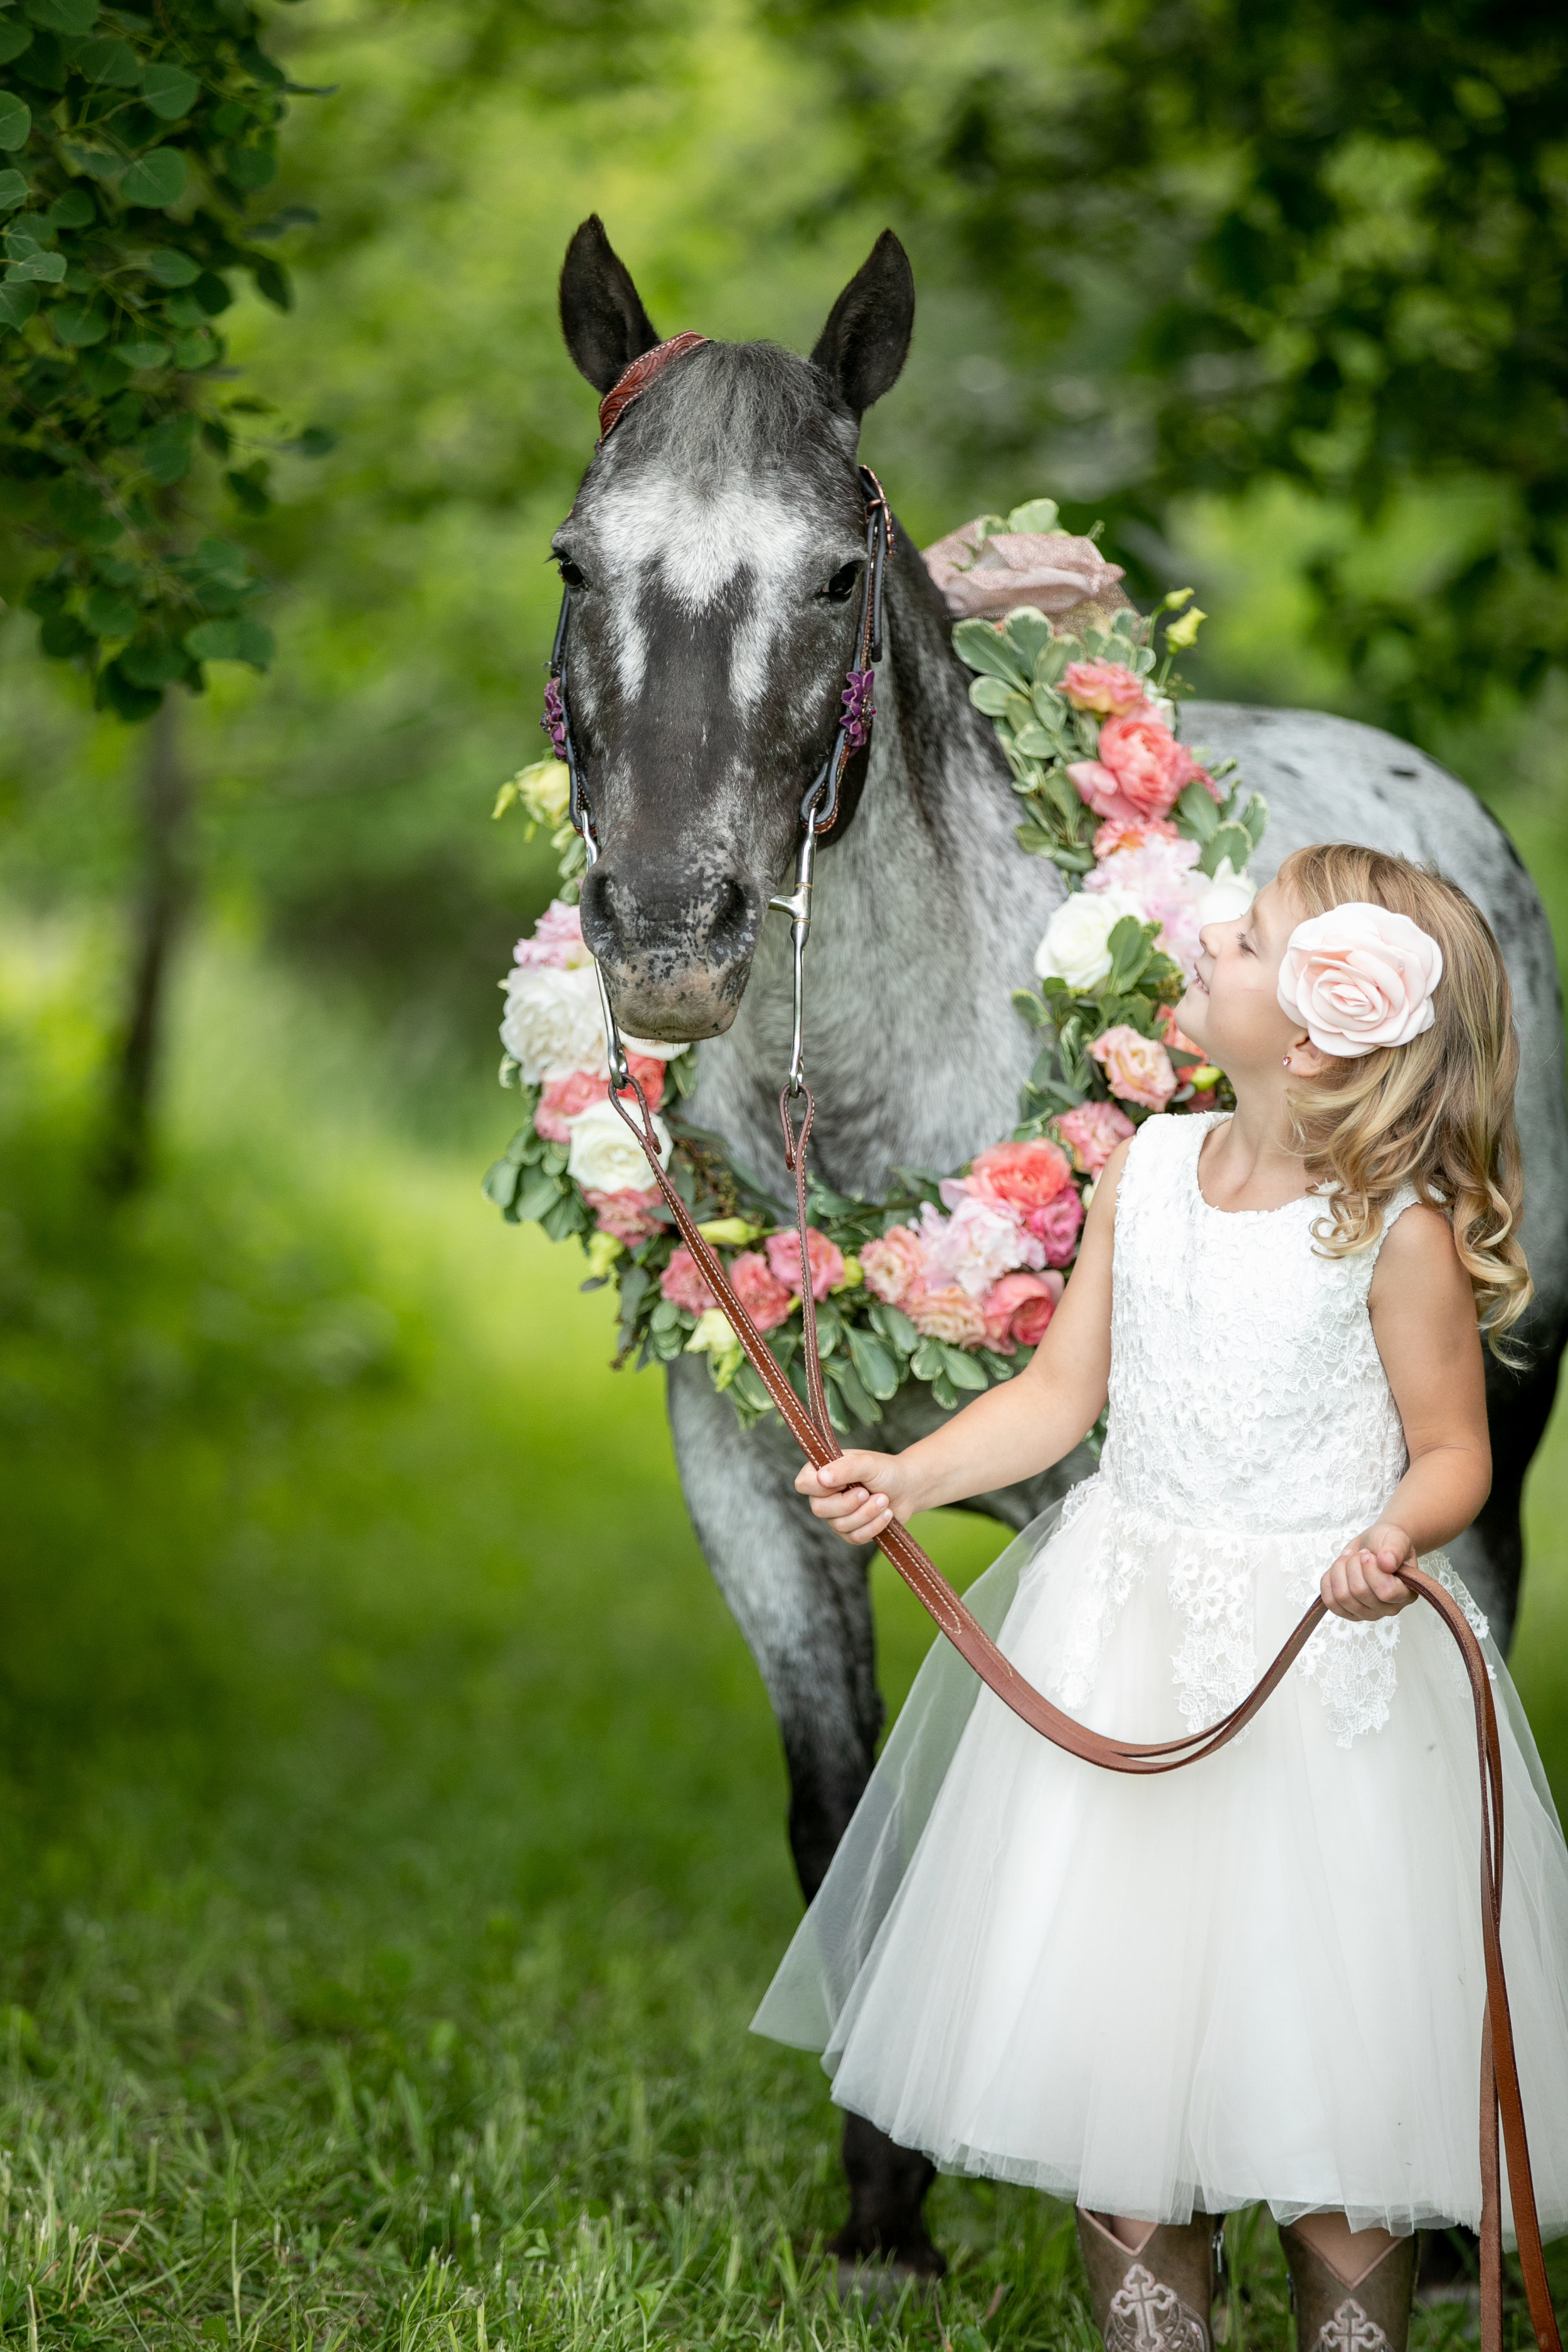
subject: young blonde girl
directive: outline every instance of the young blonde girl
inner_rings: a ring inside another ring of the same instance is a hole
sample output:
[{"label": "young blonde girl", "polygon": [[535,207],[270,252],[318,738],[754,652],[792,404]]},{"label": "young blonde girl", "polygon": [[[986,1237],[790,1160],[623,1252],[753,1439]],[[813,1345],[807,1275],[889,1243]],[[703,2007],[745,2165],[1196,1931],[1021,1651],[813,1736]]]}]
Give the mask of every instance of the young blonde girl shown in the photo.
[{"label": "young blonde girl", "polygon": [[[1474,906],[1439,876],[1361,847],[1300,850],[1237,921],[1209,926],[1178,1024],[1232,1079],[1235,1113],[1149,1119],[1103,1170],[1068,1293],[1027,1370],[898,1456],[857,1450],[797,1481],[817,1516],[855,1544],[910,1515],[1034,1475],[1068,1454],[1110,1406],[1100,1470],[1026,1533],[969,1597],[1028,1679],[1095,1729],[1152,1741],[1211,1723],[1240,1700],[1319,1589],[1331,1614],[1246,1736],[1194,1769],[1150,1781],[1099,1773],[1031,1734],[938,1643],[829,1874],[757,2017],[756,2029],[822,2052],[839,2102],[947,2168],[1029,2182],[1073,2200],[1096,2318],[1112,2352],[1208,2352],[1216,2216],[1266,2200],[1281,2226],[1305,2352],[1404,2352],[1419,2226],[1479,2221],[1477,2117],[1482,1969],[1476,1880],[1479,1822],[1468,1696],[1447,1635],[1395,1574],[1418,1560],[1469,1603],[1441,1554],[1481,1508],[1490,1482],[1481,1335],[1500,1353],[1526,1304],[1510,991],[1495,940]],[[1506,1670],[1488,1650],[1502,1710],[1509,1846],[1503,1939],[1543,2233],[1568,2226],[1568,1853]]]}]

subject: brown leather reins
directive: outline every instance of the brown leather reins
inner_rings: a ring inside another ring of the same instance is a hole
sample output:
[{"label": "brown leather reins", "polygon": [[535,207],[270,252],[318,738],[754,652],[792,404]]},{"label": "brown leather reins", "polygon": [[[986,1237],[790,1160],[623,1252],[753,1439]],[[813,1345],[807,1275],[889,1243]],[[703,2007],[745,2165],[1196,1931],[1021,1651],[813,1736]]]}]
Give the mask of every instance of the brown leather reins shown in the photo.
[{"label": "brown leather reins", "polygon": [[[1496,1712],[1485,1656],[1459,1603],[1434,1577],[1418,1568],[1399,1571],[1408,1589],[1436,1612],[1458,1647],[1470,1685],[1476,1725],[1481,1815],[1480,1889],[1486,1979],[1480,2068],[1481,2335],[1483,2352],[1502,2352],[1501,2133],[1529,2314],[1540,2352],[1563,2352],[1543,2259],[1503,1965],[1500,1932],[1504,1850],[1502,1761]],[[848,721],[841,720],[827,761],[803,802],[803,845],[795,896],[773,901],[791,914],[794,938],[795,1029],[790,1082],[779,1095],[787,1164],[794,1177],[800,1254],[806,1400],[801,1399],[735,1292],[725,1267],[667,1172],[643,1088],[627,1070],[607,992],[601,984],[614,1102],[640,1145],[675,1224],[772,1401],[806,1458],[819,1468],[839,1455],[822,1379],[811,1282],[805,1162],[815,1104],[801,1070],[802,959],[809,919],[812,844],[830,820],[849,751],[867,740],[871,715],[868,695],[850,702]],[[1316,1600],[1242,1704],[1208,1728],[1164,1743],[1134,1743],[1096,1733],[1049,1703],[1002,1654],[908,1530],[895,1521],[875,1541],[923,1608],[990,1690],[1026,1724],[1064,1751],[1101,1769],[1130,1774],[1162,1774],[1196,1762],[1224,1748],[1258,1715],[1328,1612]],[[880,653],[883,564],[891,541],[890,517],[875,477],[861,469],[868,507],[868,556],[850,680],[864,675]],[[571,779],[573,811],[592,862],[598,853],[572,743],[565,685],[565,601],[551,665]],[[642,372],[604,425],[605,433],[668,359],[679,358],[701,339],[680,336],[633,365]],[[605,398],[609,409],[627,376]],[[798,1131],[791,1110],[802,1103]]]}]

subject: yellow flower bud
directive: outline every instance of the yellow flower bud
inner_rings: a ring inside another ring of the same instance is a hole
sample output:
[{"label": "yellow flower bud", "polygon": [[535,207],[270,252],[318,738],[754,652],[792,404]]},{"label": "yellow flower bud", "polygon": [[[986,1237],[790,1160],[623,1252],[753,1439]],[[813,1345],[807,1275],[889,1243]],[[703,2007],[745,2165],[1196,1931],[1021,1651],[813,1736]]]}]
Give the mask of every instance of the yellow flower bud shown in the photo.
[{"label": "yellow flower bud", "polygon": [[842,1280],[831,1286],[835,1294],[851,1290],[862,1286],[864,1282],[863,1269],[858,1256],[847,1254],[844,1263],[844,1275]]},{"label": "yellow flower bud", "polygon": [[1168,649],[1184,650],[1192,646],[1207,614],[1194,605],[1177,621],[1166,627],[1164,641]]},{"label": "yellow flower bud", "polygon": [[704,1239],[713,1245],[741,1247],[747,1246],[760,1237],[762,1228],[750,1223],[739,1216],[730,1216],[711,1220],[699,1225],[698,1230]]},{"label": "yellow flower bud", "polygon": [[566,766],[551,756],[521,770],[509,782],[501,787],[492,814],[498,817],[516,800],[532,824],[559,828],[568,819],[570,797],[570,775]]},{"label": "yellow flower bud", "polygon": [[590,1279],[602,1279],[607,1277],[619,1256],[624,1254],[625,1244],[613,1234],[602,1231],[594,1233],[587,1244],[586,1253]]},{"label": "yellow flower bud", "polygon": [[714,1307],[705,1311],[700,1318],[686,1344],[685,1352],[712,1355],[716,1370],[727,1357],[738,1359],[744,1353],[723,1309]]},{"label": "yellow flower bud", "polygon": [[1192,1068],[1189,1073],[1190,1080],[1195,1090],[1205,1091],[1213,1087],[1223,1074],[1215,1066],[1200,1065]]}]

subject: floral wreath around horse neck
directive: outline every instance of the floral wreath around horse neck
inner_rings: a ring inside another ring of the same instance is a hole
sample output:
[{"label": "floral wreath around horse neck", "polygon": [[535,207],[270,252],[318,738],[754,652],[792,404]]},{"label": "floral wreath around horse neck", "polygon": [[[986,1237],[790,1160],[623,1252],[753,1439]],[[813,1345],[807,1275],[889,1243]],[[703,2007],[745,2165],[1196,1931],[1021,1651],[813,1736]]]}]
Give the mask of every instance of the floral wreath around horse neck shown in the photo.
[{"label": "floral wreath around horse neck", "polygon": [[[647,1100],[666,1167],[791,1382],[801,1389],[801,1313],[810,1289],[831,1413],[839,1432],[880,1422],[883,1406],[913,1379],[944,1409],[1018,1372],[1048,1327],[1076,1255],[1088,1196],[1110,1151],[1146,1118],[1229,1106],[1227,1082],[1174,1024],[1174,1007],[1194,971],[1201,926],[1240,914],[1255,894],[1247,868],[1267,824],[1266,804],[1234,783],[1234,762],[1203,764],[1180,743],[1173,664],[1205,618],[1178,590],[1149,618],[1117,604],[1121,573],[1091,541],[1058,530],[1054,502],[1036,499],[1006,517],[984,516],[925,552],[955,620],[953,649],[974,676],[970,700],[992,720],[1021,804],[1020,848],[1055,862],[1068,886],[1034,958],[1038,986],[1013,992],[1013,1011],[1035,1034],[1037,1049],[1013,1130],[952,1174],[898,1167],[881,1202],[812,1186],[807,1261],[789,1216],[729,1159],[724,1143],[682,1118],[699,1048],[624,1038],[625,1052]],[[521,1088],[525,1117],[484,1187],[509,1221],[537,1221],[552,1239],[579,1238],[589,1260],[585,1288],[618,1286],[618,1364],[705,1355],[715,1388],[729,1391],[744,1426],[773,1408],[649,1180],[643,1154],[612,1102],[597,976],[577,915],[584,846],[570,824],[567,768],[552,757],[523,770],[498,795],[497,816],[515,802],[560,854],[560,887],[504,978],[502,1082]],[[1309,943],[1296,983],[1314,1021],[1343,1020],[1350,996]]]}]

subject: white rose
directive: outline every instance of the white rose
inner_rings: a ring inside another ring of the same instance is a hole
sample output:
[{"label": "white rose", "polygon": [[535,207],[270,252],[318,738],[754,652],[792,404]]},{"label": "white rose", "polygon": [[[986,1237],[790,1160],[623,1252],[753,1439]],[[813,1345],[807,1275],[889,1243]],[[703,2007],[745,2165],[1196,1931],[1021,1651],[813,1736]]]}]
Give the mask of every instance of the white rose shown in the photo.
[{"label": "white rose", "polygon": [[1035,956],[1035,971],[1040,978],[1059,977],[1077,992],[1093,991],[1109,974],[1110,962],[1108,942],[1110,932],[1123,917],[1131,916],[1141,922],[1146,919],[1142,903],[1125,889],[1112,887],[1094,893],[1072,891],[1055,913]]},{"label": "white rose", "polygon": [[1228,857],[1222,859],[1198,902],[1196,919],[1199,929],[1209,923],[1221,923],[1236,920],[1247,910],[1257,895],[1258,884],[1245,869],[1237,875]]},{"label": "white rose", "polygon": [[[584,1189],[614,1193],[627,1190],[646,1192],[655,1187],[645,1152],[612,1101],[600,1100],[570,1121],[571,1138],[567,1173]],[[668,1164],[672,1139],[664,1123],[656,1116],[652,1122],[661,1160]]]},{"label": "white rose", "polygon": [[[607,1076],[608,1063],[595,964],[587,957],[568,967],[515,967],[507,978],[500,1038],[528,1084],[548,1083],[581,1072]],[[674,1044],[622,1036],[626,1051],[669,1062],[688,1049],[684,1043]]]}]

